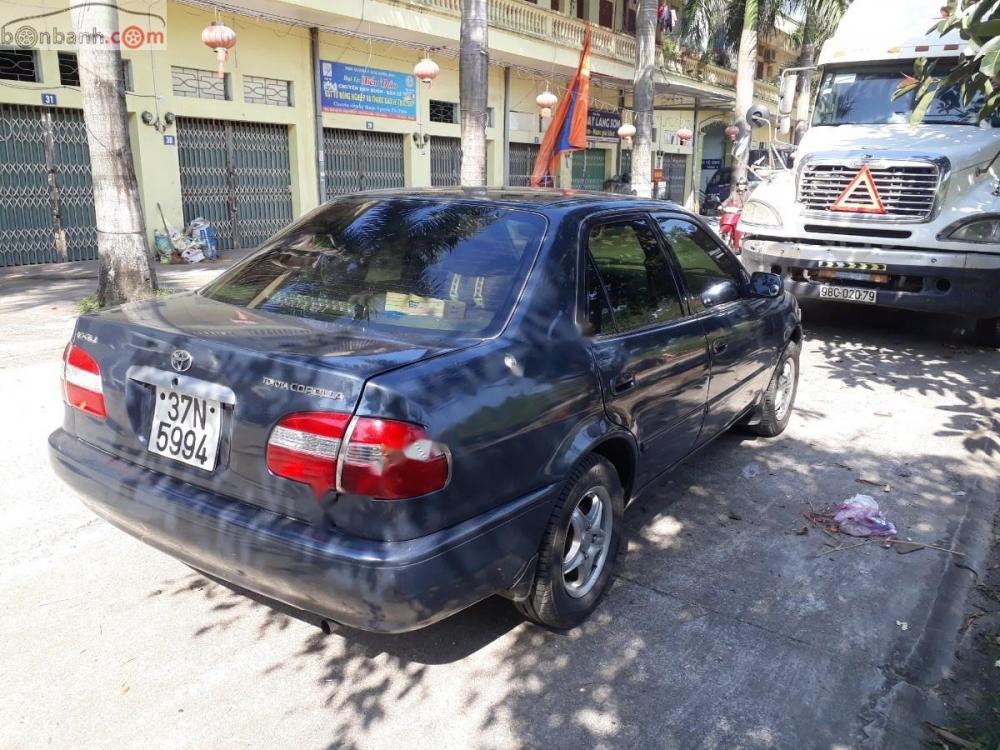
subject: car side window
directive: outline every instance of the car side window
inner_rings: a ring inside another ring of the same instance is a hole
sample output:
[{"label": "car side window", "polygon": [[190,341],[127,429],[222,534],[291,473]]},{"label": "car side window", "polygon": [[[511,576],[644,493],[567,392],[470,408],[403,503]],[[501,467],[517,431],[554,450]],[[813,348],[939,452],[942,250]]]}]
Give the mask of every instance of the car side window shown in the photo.
[{"label": "car side window", "polygon": [[[683,313],[679,297],[667,262],[652,228],[645,220],[639,218],[596,224],[589,228],[587,238],[589,257],[606,289],[613,319],[618,331],[623,332],[679,318]],[[592,322],[600,313],[588,312]]]},{"label": "car side window", "polygon": [[587,335],[613,334],[616,329],[607,299],[604,287],[595,267],[592,259],[588,256],[586,260],[585,275],[585,298],[587,313]]},{"label": "car side window", "polygon": [[733,282],[740,291],[743,287],[743,274],[738,260],[712,239],[703,229],[688,221],[674,217],[658,217],[657,221],[678,262],[691,298],[692,313],[704,309],[702,294],[715,285],[727,281]]}]

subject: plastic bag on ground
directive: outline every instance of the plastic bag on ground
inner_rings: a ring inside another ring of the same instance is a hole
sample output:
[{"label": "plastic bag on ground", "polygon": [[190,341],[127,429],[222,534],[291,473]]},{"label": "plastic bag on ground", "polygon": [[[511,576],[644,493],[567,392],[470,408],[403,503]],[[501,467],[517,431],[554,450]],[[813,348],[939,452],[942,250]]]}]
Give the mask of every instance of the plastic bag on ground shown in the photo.
[{"label": "plastic bag on ground", "polygon": [[181,252],[181,255],[184,260],[189,263],[196,263],[205,260],[205,257],[200,247],[193,246]]},{"label": "plastic bag on ground", "polygon": [[851,536],[861,537],[874,536],[894,536],[897,532],[895,526],[885,518],[876,501],[869,495],[858,494],[839,505],[833,520],[838,523],[841,532]]},{"label": "plastic bag on ground", "polygon": [[161,263],[169,263],[173,248],[170,240],[167,234],[158,230],[154,230],[154,246],[157,256]]}]

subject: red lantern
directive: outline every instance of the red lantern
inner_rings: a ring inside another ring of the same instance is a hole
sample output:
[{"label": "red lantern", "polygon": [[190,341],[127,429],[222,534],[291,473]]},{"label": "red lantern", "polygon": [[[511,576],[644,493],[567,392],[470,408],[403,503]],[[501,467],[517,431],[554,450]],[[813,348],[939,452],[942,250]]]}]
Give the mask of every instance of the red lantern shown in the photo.
[{"label": "red lantern", "polygon": [[739,135],[739,127],[735,123],[725,128],[725,134],[731,141],[735,142]]},{"label": "red lantern", "polygon": [[428,57],[425,57],[415,64],[413,71],[415,76],[423,83],[430,85],[440,72],[440,66]]},{"label": "red lantern", "polygon": [[556,104],[559,98],[547,89],[536,97],[536,103],[540,108],[540,113],[542,117],[550,117],[552,113],[552,109]]},{"label": "red lantern", "polygon": [[224,76],[224,65],[228,57],[229,50],[234,47],[237,41],[236,32],[220,21],[215,21],[203,30],[201,37],[202,42],[215,52],[218,62],[217,74],[220,79]]},{"label": "red lantern", "polygon": [[688,128],[680,128],[676,133],[676,135],[682,145],[686,145],[693,137],[693,131]]}]

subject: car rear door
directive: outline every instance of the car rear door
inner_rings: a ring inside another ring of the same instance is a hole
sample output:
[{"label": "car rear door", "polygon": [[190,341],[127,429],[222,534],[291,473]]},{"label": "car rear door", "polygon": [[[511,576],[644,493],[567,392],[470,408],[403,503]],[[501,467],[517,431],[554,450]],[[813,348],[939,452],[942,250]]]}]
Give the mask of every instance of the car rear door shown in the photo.
[{"label": "car rear door", "polygon": [[701,427],[709,380],[709,361],[706,338],[701,323],[688,315],[656,229],[645,214],[631,213],[592,220],[586,224],[581,238],[584,288],[582,314],[602,381],[605,404],[610,418],[630,430],[639,442],[640,454],[636,486],[642,485],[684,457],[695,447]]},{"label": "car rear door", "polygon": [[660,229],[682,278],[686,300],[695,319],[700,323],[707,338],[711,361],[711,380],[709,388],[707,413],[699,442],[704,442],[732,424],[767,384],[768,368],[774,357],[774,336],[768,334],[769,320],[760,313],[760,301],[749,297],[748,277],[736,257],[689,217],[669,212],[656,212],[653,216]]}]

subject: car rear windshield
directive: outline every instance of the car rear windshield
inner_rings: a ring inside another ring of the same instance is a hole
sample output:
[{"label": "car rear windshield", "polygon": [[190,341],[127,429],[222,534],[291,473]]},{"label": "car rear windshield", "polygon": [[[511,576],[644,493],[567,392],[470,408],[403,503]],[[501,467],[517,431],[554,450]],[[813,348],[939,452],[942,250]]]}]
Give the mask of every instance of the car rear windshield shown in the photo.
[{"label": "car rear windshield", "polygon": [[476,337],[495,335],[506,321],[545,231],[547,221],[539,214],[486,204],[416,199],[378,199],[346,198],[325,206],[282,233],[245,261],[231,269],[202,292],[212,299],[248,308],[363,327],[380,327]]}]

